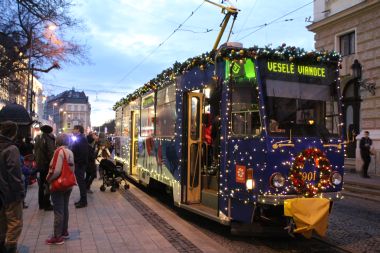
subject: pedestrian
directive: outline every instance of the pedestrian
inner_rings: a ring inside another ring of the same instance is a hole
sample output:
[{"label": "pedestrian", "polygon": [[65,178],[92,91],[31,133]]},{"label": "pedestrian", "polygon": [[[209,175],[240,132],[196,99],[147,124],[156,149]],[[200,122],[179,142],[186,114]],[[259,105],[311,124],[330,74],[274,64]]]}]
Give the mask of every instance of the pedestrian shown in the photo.
[{"label": "pedestrian", "polygon": [[49,211],[54,210],[50,201],[50,193],[48,188],[48,184],[46,180],[46,177],[48,173],[49,167],[50,162],[53,156],[55,149],[55,138],[52,133],[53,129],[50,125],[43,125],[40,129],[42,133],[35,138],[35,157],[39,174],[39,188],[38,195],[39,209],[44,209],[45,211]]},{"label": "pedestrian", "polygon": [[21,173],[21,166],[19,149],[14,142],[18,129],[17,124],[11,121],[5,121],[0,126],[0,190],[3,204],[0,208],[0,252],[12,253],[17,251],[17,244],[22,231],[23,221],[22,215],[23,205],[22,207],[25,194],[24,189],[24,185]]},{"label": "pedestrian", "polygon": [[31,137],[27,137],[26,136],[25,141],[22,142],[19,148],[20,152],[21,155],[25,157],[25,156],[33,154],[34,149],[34,145],[31,142],[32,138]]},{"label": "pedestrian", "polygon": [[91,134],[87,135],[88,147],[88,164],[86,172],[86,177],[85,179],[86,183],[87,193],[93,193],[91,189],[91,185],[96,176],[96,167],[95,160],[96,158],[95,153],[95,149],[96,137],[93,133],[89,133]]},{"label": "pedestrian", "polygon": [[79,125],[75,125],[72,132],[73,134],[73,138],[71,146],[71,149],[74,155],[75,169],[75,174],[79,188],[80,192],[80,197],[79,201],[75,202],[76,208],[82,208],[87,206],[87,190],[86,186],[85,177],[86,169],[88,165],[88,143],[86,138],[84,135],[84,130],[83,126]]},{"label": "pedestrian", "polygon": [[364,136],[360,141],[360,153],[363,161],[362,172],[362,176],[365,178],[370,178],[370,176],[368,174],[368,169],[371,159],[371,151],[372,141],[369,137],[369,131],[364,131]]},{"label": "pedestrian", "polygon": [[111,155],[106,145],[108,144],[104,143],[99,143],[98,145],[98,149],[96,159],[96,164],[99,170],[99,180],[102,180],[103,178],[104,171],[102,167],[100,166],[100,162],[104,159],[108,159],[112,156]]},{"label": "pedestrian", "polygon": [[[46,240],[46,243],[50,245],[59,245],[64,244],[64,239],[69,239],[68,227],[69,213],[69,209],[68,207],[69,203],[70,195],[72,191],[72,187],[68,187],[70,188],[60,191],[51,191],[51,196],[53,204],[54,214],[54,231],[53,236]],[[72,151],[68,149],[68,147],[70,140],[69,136],[65,134],[57,135],[56,141],[57,149],[56,149],[52,160],[49,167],[49,171],[46,179],[50,184],[61,175],[62,170],[64,161],[65,158],[72,172],[76,171],[75,170],[74,165],[74,156]]]}]

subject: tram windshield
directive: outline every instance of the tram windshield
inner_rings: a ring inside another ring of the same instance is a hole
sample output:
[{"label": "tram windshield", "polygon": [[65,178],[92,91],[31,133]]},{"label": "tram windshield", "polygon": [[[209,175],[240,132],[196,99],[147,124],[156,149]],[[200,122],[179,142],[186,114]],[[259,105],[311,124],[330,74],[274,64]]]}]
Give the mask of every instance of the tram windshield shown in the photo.
[{"label": "tram windshield", "polygon": [[[304,76],[288,78],[284,75],[282,79],[275,75],[268,75],[264,78],[265,104],[267,118],[268,134],[276,136],[284,136],[309,137],[313,136],[321,138],[325,141],[327,137],[338,136],[339,132],[339,122],[338,97],[333,82],[324,80],[313,77],[309,78]],[[294,73],[301,75],[297,71],[297,65]]]},{"label": "tram windshield", "polygon": [[[292,130],[294,136],[311,136],[328,137],[334,134],[338,134],[338,119],[337,102],[331,94],[329,86],[323,86],[307,84],[283,82],[271,80],[267,80],[267,95],[266,104],[268,119],[269,131],[271,134],[280,135],[286,134],[287,130]],[[280,84],[282,89],[277,89]]]}]

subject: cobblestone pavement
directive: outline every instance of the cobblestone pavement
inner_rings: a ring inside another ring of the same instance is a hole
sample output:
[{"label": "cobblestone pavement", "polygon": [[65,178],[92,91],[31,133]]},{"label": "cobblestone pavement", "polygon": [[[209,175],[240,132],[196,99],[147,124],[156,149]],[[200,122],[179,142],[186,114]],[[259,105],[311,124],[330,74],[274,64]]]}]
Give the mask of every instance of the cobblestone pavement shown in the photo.
[{"label": "cobblestone pavement", "polygon": [[325,238],[316,238],[309,240],[298,237],[294,238],[289,238],[271,237],[267,238],[249,237],[238,237],[230,235],[227,228],[223,233],[221,228],[216,232],[213,224],[205,225],[198,222],[198,226],[202,227],[204,232],[216,240],[222,245],[232,251],[239,252],[340,252],[369,253],[380,253],[380,203],[376,202],[347,197],[347,198],[335,203],[334,207],[330,216],[329,228]]},{"label": "cobblestone pavement", "polygon": [[186,221],[195,226],[214,241],[223,247],[226,251],[233,252],[258,252],[262,253],[283,252],[306,252],[310,253],[319,252],[331,253],[350,252],[357,252],[355,251],[349,251],[335,246],[335,242],[330,243],[319,239],[314,238],[309,240],[301,236],[294,238],[287,235],[274,237],[270,236],[255,237],[249,236],[239,236],[231,235],[229,227],[220,224],[186,211],[184,210],[177,209],[173,206],[170,198],[165,197],[164,193],[156,190],[149,193],[161,202],[165,202],[167,207],[173,210],[177,210],[177,215]]},{"label": "cobblestone pavement", "polygon": [[347,198],[335,203],[330,219],[329,229],[325,240],[336,245],[352,252],[364,253],[376,252],[380,252],[380,203],[371,201],[363,200],[356,198],[345,197]]}]

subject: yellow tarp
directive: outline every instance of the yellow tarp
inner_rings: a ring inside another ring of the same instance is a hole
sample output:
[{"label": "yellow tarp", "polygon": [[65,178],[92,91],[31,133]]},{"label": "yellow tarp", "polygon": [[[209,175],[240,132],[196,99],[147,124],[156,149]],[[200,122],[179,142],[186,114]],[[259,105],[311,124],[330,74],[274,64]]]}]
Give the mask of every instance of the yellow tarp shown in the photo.
[{"label": "yellow tarp", "polygon": [[328,224],[329,212],[330,200],[323,198],[295,198],[295,199],[284,200],[284,212],[285,216],[293,217],[293,219],[296,225],[295,233],[302,233],[306,238],[310,238],[314,229],[319,236],[324,236],[326,232]]}]

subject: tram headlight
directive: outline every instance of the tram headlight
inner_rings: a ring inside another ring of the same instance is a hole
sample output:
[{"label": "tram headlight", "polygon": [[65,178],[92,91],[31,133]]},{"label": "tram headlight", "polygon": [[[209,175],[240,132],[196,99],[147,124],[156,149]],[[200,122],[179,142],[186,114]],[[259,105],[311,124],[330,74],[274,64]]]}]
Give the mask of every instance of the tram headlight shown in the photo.
[{"label": "tram headlight", "polygon": [[283,187],[285,183],[285,178],[280,174],[282,173],[277,172],[275,173],[273,173],[270,178],[270,182],[272,187],[278,188]]},{"label": "tram headlight", "polygon": [[332,173],[331,177],[331,181],[334,185],[338,185],[342,183],[342,175],[339,173],[335,171],[335,172]]},{"label": "tram headlight", "polygon": [[246,170],[248,171],[247,172],[246,187],[248,191],[249,189],[249,191],[254,189],[255,187],[255,180],[253,178],[253,170],[254,169],[250,168]]}]

